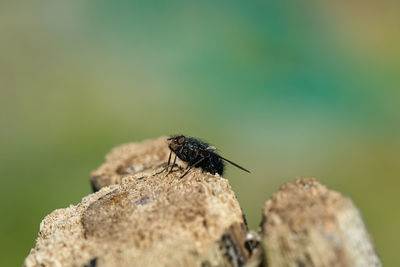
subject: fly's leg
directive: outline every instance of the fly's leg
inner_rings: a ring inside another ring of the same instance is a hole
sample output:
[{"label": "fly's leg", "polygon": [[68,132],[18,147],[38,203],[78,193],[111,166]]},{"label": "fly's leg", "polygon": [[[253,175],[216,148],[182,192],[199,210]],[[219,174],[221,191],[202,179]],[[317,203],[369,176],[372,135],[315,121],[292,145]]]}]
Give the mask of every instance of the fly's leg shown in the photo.
[{"label": "fly's leg", "polygon": [[[175,157],[172,165],[170,170],[169,171],[166,176],[167,176],[172,172],[173,168],[175,165],[177,156],[175,154]],[[168,163],[167,169],[169,167],[170,159],[170,157]],[[173,151],[171,151],[170,156],[172,152]]]},{"label": "fly's leg", "polygon": [[172,152],[171,150],[169,156],[167,166],[169,166],[171,158]]},{"label": "fly's leg", "polygon": [[183,178],[193,167],[197,167],[195,166],[201,163],[201,162],[207,158],[208,157],[203,157],[195,163],[190,165],[186,172],[179,178]]}]

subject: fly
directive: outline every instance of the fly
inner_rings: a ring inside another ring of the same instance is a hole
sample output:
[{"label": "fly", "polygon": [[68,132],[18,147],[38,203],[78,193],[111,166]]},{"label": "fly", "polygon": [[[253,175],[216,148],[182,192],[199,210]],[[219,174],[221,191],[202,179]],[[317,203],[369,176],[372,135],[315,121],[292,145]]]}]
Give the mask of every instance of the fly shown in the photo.
[{"label": "fly", "polygon": [[174,153],[175,157],[173,162],[172,167],[168,174],[172,171],[172,169],[176,162],[177,157],[188,164],[187,170],[181,177],[181,178],[185,176],[192,168],[197,167],[214,175],[217,173],[222,176],[224,171],[225,161],[244,171],[250,173],[250,171],[227,159],[221,156],[216,152],[216,148],[195,138],[189,137],[182,135],[176,135],[178,136],[173,136],[167,139],[170,152],[168,160],[168,167],[170,164],[172,153]]}]

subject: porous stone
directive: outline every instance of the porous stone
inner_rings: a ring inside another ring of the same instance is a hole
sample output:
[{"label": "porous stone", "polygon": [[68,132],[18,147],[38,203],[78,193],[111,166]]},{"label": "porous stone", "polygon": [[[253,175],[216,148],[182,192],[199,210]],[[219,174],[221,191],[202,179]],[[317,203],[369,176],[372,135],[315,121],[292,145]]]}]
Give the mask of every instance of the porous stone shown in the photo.
[{"label": "porous stone", "polygon": [[[165,137],[152,141],[147,141],[141,144],[127,144],[114,149],[107,157],[107,162],[94,172],[92,179],[104,181],[95,193],[83,198],[82,202],[64,209],[55,210],[42,221],[36,244],[25,261],[25,266],[242,266],[250,255],[244,246],[247,227],[244,222],[242,211],[228,181],[220,176],[204,173],[199,169],[194,169],[181,179],[183,171],[179,168],[167,176],[162,163],[167,161],[169,151],[165,149]],[[119,170],[130,167],[136,171],[130,173]]]},{"label": "porous stone", "polygon": [[173,172],[167,175],[166,164],[170,152],[166,143],[166,137],[118,146],[106,156],[106,162],[91,174],[91,179],[95,192],[82,199],[81,203],[63,209],[55,210],[42,221],[36,244],[23,264],[28,267],[35,266],[246,266],[250,267],[267,266],[291,267],[308,266],[321,267],[382,266],[360,214],[350,199],[337,192],[328,189],[313,179],[301,179],[285,184],[264,204],[261,232],[248,231],[240,206],[227,180],[217,175],[212,175],[195,167],[182,179],[184,164],[179,161]]},{"label": "porous stone", "polygon": [[266,202],[263,212],[262,233],[262,242],[264,250],[264,263],[268,266],[280,266],[284,267],[297,266],[339,266],[343,267],[382,266],[359,212],[350,199],[337,192],[328,189],[313,179],[299,179],[294,182],[286,184]]},{"label": "porous stone", "polygon": [[[112,149],[111,152],[106,155],[105,162],[97,169],[92,172],[90,178],[94,192],[102,188],[102,187],[120,183],[124,177],[129,177],[134,176],[138,177],[154,174],[154,170],[164,166],[165,168],[170,151],[167,145],[166,137],[161,137],[154,140],[146,140],[142,142],[122,144]],[[179,159],[177,163],[182,163]]]}]

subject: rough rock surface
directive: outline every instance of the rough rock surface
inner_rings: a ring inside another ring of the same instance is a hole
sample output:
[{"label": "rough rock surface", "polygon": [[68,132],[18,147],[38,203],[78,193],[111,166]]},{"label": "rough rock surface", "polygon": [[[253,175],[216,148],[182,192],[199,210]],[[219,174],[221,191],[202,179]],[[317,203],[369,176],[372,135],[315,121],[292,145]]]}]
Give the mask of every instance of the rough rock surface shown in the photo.
[{"label": "rough rock surface", "polygon": [[[167,161],[170,151],[166,142],[166,137],[161,137],[155,140],[148,140],[138,143],[130,143],[118,146],[112,149],[112,150],[106,157],[106,161],[97,170],[93,171],[90,178],[94,192],[105,186],[121,183],[121,182],[124,177],[132,177],[130,176],[141,177],[154,174],[154,171],[165,165]],[[178,163],[182,163],[178,159]]]},{"label": "rough rock surface", "polygon": [[265,203],[262,229],[264,253],[266,266],[339,266],[343,267],[370,266],[382,266],[369,235],[359,212],[350,200],[339,193],[328,189],[313,179],[302,179],[295,182],[286,184]]},{"label": "rough rock surface", "polygon": [[[241,266],[248,257],[248,252],[244,247],[244,241],[247,229],[240,206],[227,180],[221,177],[203,173],[198,168],[192,171],[181,180],[180,176],[183,171],[178,168],[167,176],[161,163],[166,161],[168,156],[164,138],[139,144],[127,144],[114,149],[107,157],[107,162],[93,173],[105,182],[100,190],[84,198],[78,205],[54,211],[42,221],[36,245],[25,260],[25,266],[202,266],[211,266],[222,265]],[[135,171],[118,173],[127,168]],[[104,186],[117,180],[119,184]]]},{"label": "rough rock surface", "polygon": [[258,266],[299,267],[312,266],[317,267],[340,266],[382,266],[360,214],[351,201],[339,193],[330,190],[313,179],[302,179],[286,184],[265,203],[260,233],[248,230],[240,207],[228,181],[220,176],[203,172],[197,168],[190,171],[184,178],[180,178],[184,171],[182,162],[166,177],[165,167],[169,152],[164,136],[156,140],[127,144],[117,147],[107,155],[105,163],[92,173],[91,179],[93,187],[96,192],[84,198],[80,204],[63,209],[55,210],[42,221],[36,244],[25,260],[25,266],[241,266],[254,267]]}]

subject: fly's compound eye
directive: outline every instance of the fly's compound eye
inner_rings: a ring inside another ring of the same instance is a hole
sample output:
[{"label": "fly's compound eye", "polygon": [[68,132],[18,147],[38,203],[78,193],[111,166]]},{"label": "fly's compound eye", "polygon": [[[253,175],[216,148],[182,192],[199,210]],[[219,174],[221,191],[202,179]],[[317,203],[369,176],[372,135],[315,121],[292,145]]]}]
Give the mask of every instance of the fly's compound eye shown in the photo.
[{"label": "fly's compound eye", "polygon": [[185,138],[186,137],[182,136],[178,138],[177,141],[178,144],[181,145],[185,142]]},{"label": "fly's compound eye", "polygon": [[[168,140],[169,148],[174,151],[177,151],[182,144],[180,143],[180,140],[183,138],[184,141],[184,137],[180,136],[177,137],[173,137],[166,139]],[[181,142],[183,143],[185,141]]]}]

